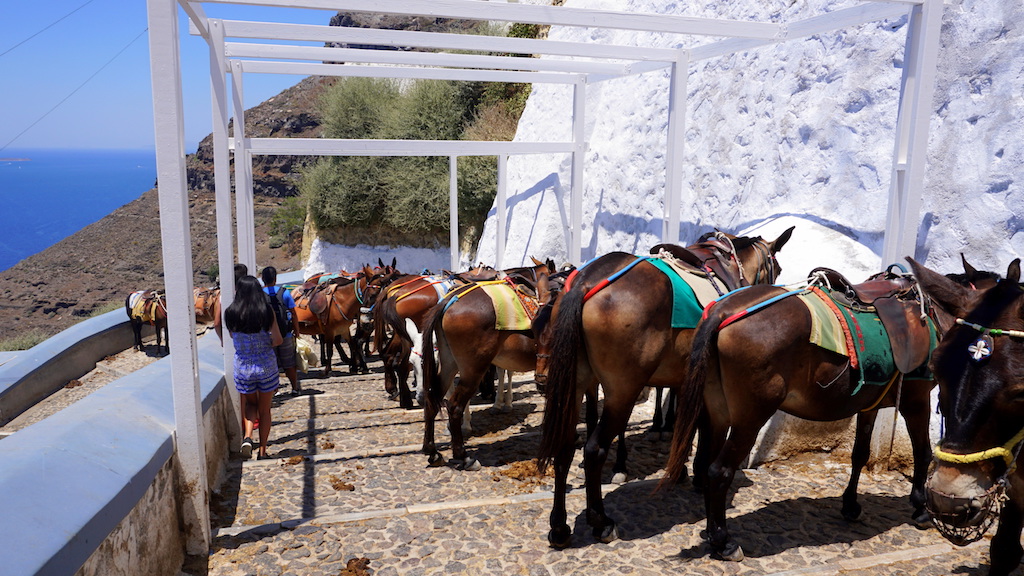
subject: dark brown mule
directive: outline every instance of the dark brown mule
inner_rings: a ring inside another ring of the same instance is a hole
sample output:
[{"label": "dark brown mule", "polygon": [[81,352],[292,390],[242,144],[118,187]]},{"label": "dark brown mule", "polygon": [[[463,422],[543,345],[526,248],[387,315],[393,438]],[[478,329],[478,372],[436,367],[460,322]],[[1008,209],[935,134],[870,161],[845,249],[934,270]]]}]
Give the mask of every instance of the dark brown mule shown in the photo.
[{"label": "dark brown mule", "polygon": [[[525,292],[538,308],[550,299],[552,285],[548,281],[548,266],[529,279],[508,277],[502,280],[470,284],[455,290],[431,310],[422,338],[422,366],[425,393],[424,417],[425,423],[423,449],[431,465],[442,465],[444,461],[435,444],[434,423],[446,396],[453,458],[457,469],[476,470],[481,467],[477,460],[467,455],[464,436],[470,432],[464,424],[469,402],[479,389],[481,382],[492,366],[515,372],[531,371],[535,368],[537,349],[532,326],[537,317],[531,318],[531,329],[496,329],[497,316],[491,296],[482,287],[499,292],[510,301]],[[437,360],[432,352],[436,341]]]},{"label": "dark brown mule", "polygon": [[939,407],[944,419],[944,433],[935,452],[935,465],[926,484],[928,509],[939,532],[958,546],[981,538],[996,518],[999,525],[990,545],[990,575],[1003,576],[1017,569],[1024,554],[1020,541],[1024,518],[1024,469],[1017,465],[1024,434],[1024,294],[1020,284],[1020,259],[1015,259],[1008,268],[1005,280],[986,290],[971,291],[910,259],[911,265],[925,294],[934,304],[957,319],[933,354],[931,363],[939,388]]},{"label": "dark brown mule", "polygon": [[384,272],[376,273],[367,265],[356,278],[337,277],[325,282],[300,287],[292,294],[296,301],[296,312],[301,334],[317,335],[321,338],[322,362],[324,367],[323,376],[330,376],[333,351],[333,347],[339,339],[348,342],[350,355],[350,372],[369,372],[360,342],[353,337],[352,326],[358,319],[360,307],[379,290],[386,277]]},{"label": "dark brown mule", "polygon": [[211,323],[213,322],[220,296],[220,288],[204,288],[196,287],[194,290],[194,306],[196,323]]},{"label": "dark brown mule", "polygon": [[[566,522],[565,494],[567,477],[575,447],[577,422],[582,398],[587,397],[588,422],[595,420],[598,382],[604,393],[604,407],[596,426],[589,432],[584,449],[588,521],[598,539],[608,542],[618,538],[614,521],[605,514],[601,491],[601,474],[612,440],[624,432],[634,405],[644,386],[679,388],[687,375],[692,328],[672,328],[673,288],[669,277],[650,262],[620,251],[597,258],[578,270],[552,311],[553,325],[550,359],[538,356],[537,372],[547,371],[546,398],[540,459],[542,466],[553,460],[555,471],[554,500],[550,517],[549,543],[558,549],[569,545],[572,533]],[[773,282],[780,271],[775,255],[791,237],[792,227],[773,241],[720,235],[689,247],[661,246],[678,255],[696,271],[714,270],[714,276],[724,280],[727,290],[749,282]],[[625,450],[619,445],[619,462],[625,463]]]},{"label": "dark brown mule", "polygon": [[413,409],[413,394],[408,385],[409,361],[412,340],[404,319],[411,319],[419,330],[427,313],[439,300],[439,291],[446,293],[449,289],[467,284],[456,276],[404,275],[396,278],[386,290],[382,291],[374,310],[374,345],[381,356],[385,375],[384,383],[386,391],[392,399],[398,399],[402,408]]},{"label": "dark brown mule", "polygon": [[[488,267],[479,266],[464,273],[439,276],[410,275],[397,278],[383,294],[377,306],[374,317],[374,344],[382,358],[385,371],[385,389],[393,398],[397,396],[402,408],[413,408],[412,398],[414,394],[409,385],[410,357],[413,340],[405,319],[411,319],[419,332],[423,332],[428,312],[441,299],[435,286],[456,287],[465,285],[474,280],[489,280],[497,277],[498,271]],[[533,258],[534,266],[508,269],[502,272],[508,275],[520,275],[535,282],[541,271],[549,274],[555,271],[553,261],[543,262]]]},{"label": "dark brown mule", "polygon": [[[850,521],[862,514],[856,495],[861,470],[869,459],[871,435],[878,408],[896,406],[906,422],[914,458],[911,500],[914,521],[922,525],[928,520],[924,507],[924,482],[931,455],[929,441],[930,391],[935,384],[926,368],[930,347],[949,323],[948,316],[933,314],[930,322],[923,317],[918,286],[910,275],[884,273],[861,285],[853,285],[832,270],[819,269],[812,272],[812,287],[832,297],[821,301],[833,309],[826,314],[850,314],[843,309],[874,313],[850,321],[849,344],[859,352],[845,355],[812,343],[812,314],[798,295],[808,290],[792,290],[771,286],[755,286],[726,295],[707,309],[693,339],[689,376],[680,401],[667,478],[678,479],[684,472],[695,424],[700,434],[694,466],[694,484],[704,488],[708,538],[713,557],[735,561],[743,560],[742,548],[729,534],[726,524],[727,494],[735,473],[754,445],[759,431],[777,410],[811,421],[837,421],[857,415],[851,477],[843,494],[841,514]],[[892,351],[888,359],[872,369],[874,354]],[[870,330],[879,335],[871,341]]]},{"label": "dark brown mule", "polygon": [[159,291],[146,290],[131,293],[126,297],[125,306],[134,334],[134,347],[139,351],[143,351],[143,345],[141,332],[143,324],[149,324],[155,327],[157,352],[159,355],[163,342],[167,343],[165,350],[169,353],[169,337],[167,331],[167,314],[166,301],[163,293]]},{"label": "dark brown mule", "polygon": [[370,356],[374,337],[374,315],[385,288],[397,278],[404,275],[397,268],[397,261],[394,257],[391,264],[385,264],[379,257],[378,261],[379,265],[373,269],[373,273],[383,275],[383,280],[379,282],[382,290],[375,290],[367,296],[360,310],[360,315],[355,330],[355,338],[364,344],[363,350],[364,356]]}]

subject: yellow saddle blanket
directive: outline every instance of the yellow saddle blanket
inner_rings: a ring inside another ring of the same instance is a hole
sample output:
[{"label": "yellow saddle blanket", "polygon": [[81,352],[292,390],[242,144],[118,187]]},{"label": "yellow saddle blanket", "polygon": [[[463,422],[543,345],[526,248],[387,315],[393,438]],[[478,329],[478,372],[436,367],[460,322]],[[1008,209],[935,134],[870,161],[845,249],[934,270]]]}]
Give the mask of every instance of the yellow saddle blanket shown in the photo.
[{"label": "yellow saddle blanket", "polygon": [[519,331],[531,329],[532,321],[536,315],[539,305],[537,299],[504,281],[497,281],[492,283],[478,283],[479,288],[485,292],[491,300],[494,307],[496,319],[495,330],[515,330]]},{"label": "yellow saddle blanket", "polygon": [[129,297],[129,301],[132,311],[132,317],[148,323],[154,322],[156,307],[159,305],[157,297],[145,298],[146,291],[138,291],[132,293]]}]

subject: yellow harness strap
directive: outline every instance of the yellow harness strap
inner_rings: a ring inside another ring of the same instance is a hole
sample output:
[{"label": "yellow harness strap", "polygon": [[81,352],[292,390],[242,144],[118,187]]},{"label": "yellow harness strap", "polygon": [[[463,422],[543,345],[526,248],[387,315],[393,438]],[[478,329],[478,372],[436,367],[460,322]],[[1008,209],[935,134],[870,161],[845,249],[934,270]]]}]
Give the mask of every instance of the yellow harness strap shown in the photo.
[{"label": "yellow harness strap", "polygon": [[1007,466],[1010,466],[1014,459],[1014,454],[1010,451],[1014,446],[1024,440],[1024,428],[1012,438],[1007,443],[1000,447],[991,448],[983,451],[970,454],[956,454],[943,451],[937,445],[934,449],[934,455],[938,460],[958,464],[974,463],[1002,456]]}]

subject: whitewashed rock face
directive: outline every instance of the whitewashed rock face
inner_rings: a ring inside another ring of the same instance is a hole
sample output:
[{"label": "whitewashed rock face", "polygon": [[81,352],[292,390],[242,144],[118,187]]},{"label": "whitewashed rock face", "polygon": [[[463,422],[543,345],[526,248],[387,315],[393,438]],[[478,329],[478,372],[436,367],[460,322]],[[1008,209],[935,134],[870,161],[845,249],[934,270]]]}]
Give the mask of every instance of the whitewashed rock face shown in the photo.
[{"label": "whitewashed rock face", "polygon": [[[839,261],[805,261],[779,258],[799,275],[820,264],[851,271],[879,270],[886,214],[907,20],[903,17],[691,64],[688,80],[680,237],[685,244],[714,227],[733,232],[762,229],[782,217],[815,224],[798,227],[788,248],[807,242],[809,257],[832,254],[823,247],[832,245]],[[1022,250],[1024,158],[1024,39],[1017,23],[1024,20],[1021,3],[989,0],[946,2],[916,258],[943,272],[961,271],[959,254],[964,251],[975,267],[1000,270]],[[615,250],[644,254],[662,235],[669,77],[664,70],[587,86],[583,260]],[[508,166],[508,217],[503,266],[525,265],[532,256],[567,260],[570,159],[567,155],[511,156]],[[681,3],[644,0],[568,0],[565,6],[755,21],[793,21],[849,6],[853,3],[834,0],[800,0],[788,3],[739,0]],[[571,138],[572,91],[567,86],[536,85],[519,125],[516,141],[563,141]],[[693,46],[692,37],[562,27],[552,29],[550,39],[668,47]],[[496,262],[496,210],[492,208],[476,256],[464,257],[465,262]],[[838,249],[836,242],[860,244],[863,250]]]}]

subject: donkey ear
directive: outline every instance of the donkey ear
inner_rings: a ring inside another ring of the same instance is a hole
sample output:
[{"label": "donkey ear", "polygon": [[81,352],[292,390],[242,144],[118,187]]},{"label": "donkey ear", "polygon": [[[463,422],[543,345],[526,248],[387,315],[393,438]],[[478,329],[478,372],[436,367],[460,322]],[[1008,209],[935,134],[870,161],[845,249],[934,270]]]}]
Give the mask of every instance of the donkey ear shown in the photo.
[{"label": "donkey ear", "polygon": [[544,262],[539,261],[539,260],[532,256],[531,255],[531,259],[536,266],[540,266],[545,265]]},{"label": "donkey ear", "polygon": [[796,226],[792,226],[781,234],[778,238],[771,243],[771,252],[774,254],[781,250],[784,245],[791,239],[792,233]]},{"label": "donkey ear", "polygon": [[923,292],[932,299],[934,304],[952,316],[961,317],[965,316],[965,306],[970,292],[970,288],[963,286],[947,277],[929,269],[908,256],[906,260],[910,263],[914,275]]},{"label": "donkey ear", "polygon": [[1021,270],[1020,267],[1021,258],[1017,258],[1012,261],[1009,266],[1007,271],[1006,280],[1012,284],[1018,284],[1020,279]]},{"label": "donkey ear", "polygon": [[968,278],[975,278],[978,272],[977,269],[970,265],[966,259],[965,254],[961,253],[962,262],[964,269],[965,273]]}]

